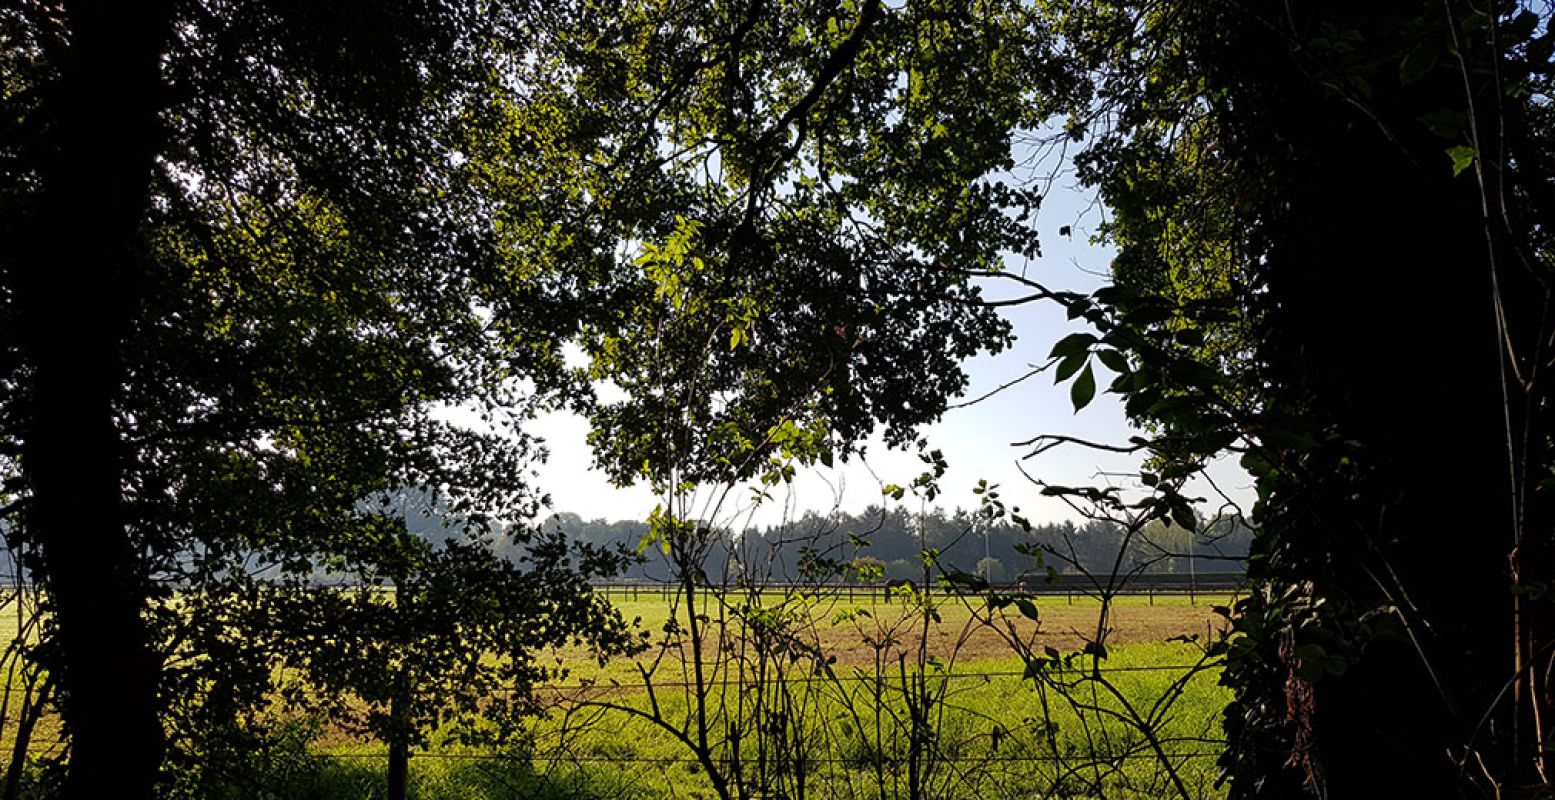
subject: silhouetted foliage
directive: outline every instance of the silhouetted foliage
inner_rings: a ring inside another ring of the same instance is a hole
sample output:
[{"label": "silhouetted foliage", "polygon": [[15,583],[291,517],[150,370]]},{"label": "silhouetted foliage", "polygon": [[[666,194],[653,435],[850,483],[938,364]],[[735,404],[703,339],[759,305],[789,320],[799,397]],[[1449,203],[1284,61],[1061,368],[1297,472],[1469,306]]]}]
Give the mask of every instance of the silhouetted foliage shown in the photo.
[{"label": "silhouetted foliage", "polygon": [[1550,85],[1555,38],[1548,5],[1397,2],[1301,7],[1276,2],[1153,4],[1073,3],[1063,29],[1092,91],[1071,122],[1082,145],[1081,174],[1114,210],[1103,235],[1119,248],[1113,287],[1065,302],[1096,331],[1054,349],[1076,369],[1094,357],[1113,371],[1131,416],[1154,430],[1136,449],[1152,457],[1151,485],[1171,495],[1215,453],[1231,450],[1257,479],[1256,536],[1248,568],[1259,589],[1239,606],[1226,680],[1239,694],[1227,717],[1233,797],[1341,796],[1365,792],[1379,774],[1400,794],[1499,796],[1547,793],[1546,685],[1552,617],[1543,590],[1551,576],[1550,502],[1540,487],[1552,464],[1547,382],[1531,377],[1547,359],[1550,325]]}]

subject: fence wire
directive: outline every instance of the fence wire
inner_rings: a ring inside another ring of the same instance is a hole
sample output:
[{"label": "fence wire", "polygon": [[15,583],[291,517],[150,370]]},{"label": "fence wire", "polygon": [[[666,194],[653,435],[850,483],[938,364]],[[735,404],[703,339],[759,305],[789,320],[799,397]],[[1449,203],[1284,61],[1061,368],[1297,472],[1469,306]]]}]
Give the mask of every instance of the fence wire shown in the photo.
[{"label": "fence wire", "polygon": [[[527,761],[579,763],[642,763],[666,765],[701,764],[701,760],[691,756],[589,755],[562,754],[544,755],[513,755],[466,753],[412,752],[407,757],[414,759],[482,761]],[[951,763],[1107,763],[1138,759],[1160,760],[1160,756],[1145,750],[1115,754],[983,756],[954,756],[934,755],[923,760]],[[379,760],[387,758],[387,753],[314,753],[317,757],[346,760]],[[861,761],[858,757],[816,756],[792,760],[813,764],[856,764]],[[1168,760],[1184,759],[1219,758],[1221,750],[1184,753],[1167,753]],[[889,763],[906,762],[906,758],[882,759]],[[1215,744],[1212,740],[1201,744]]]}]

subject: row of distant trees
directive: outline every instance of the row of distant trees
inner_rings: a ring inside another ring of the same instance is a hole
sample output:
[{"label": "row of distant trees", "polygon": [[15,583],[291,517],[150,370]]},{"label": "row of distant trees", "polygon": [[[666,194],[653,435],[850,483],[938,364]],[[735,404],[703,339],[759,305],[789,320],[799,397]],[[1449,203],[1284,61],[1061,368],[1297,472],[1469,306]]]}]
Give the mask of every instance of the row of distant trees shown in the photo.
[{"label": "row of distant trees", "polygon": [[[1047,579],[1049,567],[1056,572],[1110,573],[1126,533],[1124,527],[1106,520],[1052,522],[1032,526],[1029,531],[1009,521],[990,521],[964,509],[934,509],[918,515],[902,508],[871,506],[856,514],[811,512],[787,523],[722,534],[723,546],[712,548],[704,568],[710,576],[737,578],[743,573],[775,580],[802,579],[806,565],[822,562],[853,565],[852,577],[878,574],[858,567],[877,568],[879,578],[918,579],[924,574],[923,551],[936,552],[938,569],[974,573],[994,582]],[[1242,572],[1253,531],[1239,518],[1229,517],[1202,524],[1196,533],[1158,521],[1127,543],[1121,566],[1125,571],[1149,574],[1186,574],[1190,572]],[[567,540],[607,549],[637,550],[650,529],[647,521],[591,519],[566,511],[548,518],[542,527],[561,532]],[[659,581],[672,579],[667,563],[651,548],[621,574],[624,579]],[[426,534],[435,538],[444,535],[439,527],[426,527]]]}]

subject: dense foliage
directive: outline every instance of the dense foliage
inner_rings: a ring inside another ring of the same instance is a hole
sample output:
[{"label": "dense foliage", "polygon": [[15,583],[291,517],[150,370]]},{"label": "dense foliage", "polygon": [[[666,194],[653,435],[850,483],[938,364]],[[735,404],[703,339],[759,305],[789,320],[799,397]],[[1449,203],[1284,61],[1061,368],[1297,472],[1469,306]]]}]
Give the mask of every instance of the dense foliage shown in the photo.
[{"label": "dense foliage", "polygon": [[[1040,195],[1007,179],[1017,157],[1014,136],[1043,117],[1050,80],[1039,55],[1050,43],[1021,3],[912,3],[895,8],[870,0],[859,3],[718,2],[697,4],[609,2],[588,5],[587,23],[561,15],[544,46],[529,51],[517,81],[539,86],[561,73],[567,80],[508,110],[513,135],[493,142],[479,157],[513,192],[496,217],[516,262],[530,267],[563,263],[574,276],[598,275],[612,294],[582,331],[592,377],[609,380],[625,394],[587,404],[598,462],[621,482],[645,477],[662,488],[742,480],[767,470],[772,455],[847,451],[880,423],[893,443],[910,442],[915,425],[935,419],[967,382],[959,362],[981,349],[997,351],[1009,342],[1008,325],[983,303],[975,277],[1000,272],[1005,254],[1033,254],[1039,248],[1030,217]],[[562,261],[587,246],[588,258]]]},{"label": "dense foliage", "polygon": [[[1148,457],[1138,502],[1114,488],[1044,487],[1160,542],[1201,526],[1185,487],[1210,457],[1233,450],[1259,483],[1249,572],[1259,591],[1240,606],[1227,679],[1236,691],[1226,763],[1236,796],[1356,794],[1381,770],[1399,793],[1520,794],[1547,783],[1550,649],[1555,639],[1549,392],[1552,146],[1550,9],[1532,4],[1386,3],[1301,7],[1272,2],[853,2],[593,0],[563,4],[227,2],[176,0],[122,6],[21,0],[0,13],[0,505],[8,545],[43,590],[45,634],[28,656],[48,667],[71,739],[69,794],[149,797],[169,743],[189,763],[263,732],[276,697],[408,747],[447,721],[472,737],[529,710],[538,647],[581,641],[602,657],[632,646],[620,621],[586,586],[620,563],[587,543],[619,542],[621,531],[555,536],[537,528],[539,447],[521,428],[535,410],[566,405],[590,416],[597,461],[621,484],[644,479],[668,498],[645,530],[691,605],[708,570],[850,562],[901,574],[926,549],[988,578],[1038,553],[1087,569],[1119,540],[1115,524],[1016,532],[979,513],[914,528],[897,512],[729,537],[714,524],[731,487],[755,480],[755,503],[799,466],[847,457],[878,424],[899,445],[967,385],[960,361],[1011,341],[983,287],[1006,277],[1091,325],[1054,346],[1051,367],[1080,409],[1108,385],[1150,434],[1122,448]],[[1117,284],[1090,296],[1051,291],[1005,262],[1038,255],[1040,187],[1014,177],[1038,130],[1102,195]],[[420,519],[453,520],[457,536],[427,538]],[[317,593],[319,575],[348,578],[353,590]],[[500,685],[512,702],[481,701]]]},{"label": "dense foliage", "polygon": [[[1035,250],[1034,233],[1016,217],[1037,199],[996,179],[1011,162],[1009,133],[1037,113],[1025,103],[1034,38],[1021,5],[917,6],[616,3],[563,5],[206,3],[190,0],[127,8],[25,2],[5,9],[2,223],[0,409],[10,542],[48,598],[46,661],[57,676],[72,744],[69,793],[87,797],[110,774],[127,797],[148,794],[169,734],[178,759],[201,761],[214,733],[257,736],[279,680],[286,702],[344,718],[404,749],[442,721],[502,710],[477,698],[503,683],[522,712],[538,648],[579,639],[605,654],[627,646],[617,618],[589,596],[584,579],[612,568],[601,553],[574,554],[523,524],[542,505],[530,482],[539,451],[518,427],[534,409],[564,402],[592,413],[601,460],[623,481],[643,473],[661,484],[750,477],[778,453],[828,459],[883,422],[899,441],[965,384],[958,359],[1007,342],[1007,328],[979,302],[973,276],[997,269],[1001,252]],[[446,511],[473,544],[430,545],[406,520]],[[320,569],[382,591],[314,592]],[[624,402],[596,400],[586,378],[608,378],[627,391]],[[587,373],[567,366],[563,345],[577,341],[591,361]],[[493,555],[493,536],[522,552],[523,568]]]},{"label": "dense foliage", "polygon": [[1233,796],[1358,794],[1383,773],[1397,793],[1518,795],[1546,782],[1543,717],[1550,699],[1538,676],[1548,666],[1548,509],[1540,484],[1552,464],[1541,363],[1547,359],[1550,185],[1549,83],[1554,45],[1546,6],[1405,3],[1296,8],[1278,2],[1154,4],[1076,3],[1064,23],[1078,59],[1095,79],[1084,173],[1116,211],[1105,233],[1118,246],[1117,285],[1085,310],[1100,332],[1060,355],[1084,359],[1113,347],[1130,413],[1159,434],[1148,445],[1163,480],[1189,474],[1211,453],[1234,449],[1258,481],[1257,538],[1248,570],[1261,590],[1241,606],[1227,679],[1239,695],[1228,715]]}]

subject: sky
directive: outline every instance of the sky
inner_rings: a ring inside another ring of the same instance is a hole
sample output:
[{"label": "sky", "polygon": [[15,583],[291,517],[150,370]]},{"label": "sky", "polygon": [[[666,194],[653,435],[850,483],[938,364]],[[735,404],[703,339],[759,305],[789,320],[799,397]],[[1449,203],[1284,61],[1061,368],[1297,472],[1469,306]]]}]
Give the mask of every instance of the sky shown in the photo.
[{"label": "sky", "polygon": [[[1016,444],[1042,434],[1060,434],[1120,445],[1138,433],[1127,424],[1119,397],[1103,392],[1077,415],[1072,408],[1068,384],[1055,386],[1049,373],[1039,374],[979,402],[957,408],[955,404],[981,396],[1043,364],[1055,341],[1084,327],[1070,320],[1055,302],[1037,302],[1006,309],[1017,340],[1011,348],[995,356],[983,355],[965,363],[970,388],[939,421],[921,430],[931,449],[939,449],[950,467],[940,482],[941,495],[932,503],[946,509],[978,507],[979,497],[972,491],[980,479],[999,486],[1000,498],[1036,523],[1082,518],[1058,498],[1042,497],[1032,478],[1060,485],[1109,485],[1139,487],[1126,473],[1137,471],[1138,457],[1065,446],[1025,459],[1031,447]],[[872,504],[888,504],[881,494],[884,484],[907,485],[925,469],[915,452],[889,451],[878,437],[866,445],[866,458],[836,464],[834,468],[800,472],[793,485],[756,508],[748,504],[749,490],[697,495],[692,515],[736,528],[774,525],[807,512],[859,511]],[[559,411],[538,418],[526,428],[545,440],[551,457],[541,472],[540,487],[551,496],[553,510],[574,512],[587,519],[645,519],[661,500],[644,487],[617,488],[592,467],[585,420]],[[1106,283],[1112,251],[1091,241],[1103,212],[1088,193],[1059,182],[1044,201],[1040,224],[1044,255],[1030,262],[1005,265],[1055,290],[1093,291]],[[1228,460],[1209,470],[1217,486],[1247,510],[1251,505],[1251,480]],[[1217,499],[1200,507],[1201,514],[1214,513],[1221,503],[1211,487],[1201,484],[1188,492]],[[986,288],[988,297],[1019,296],[1019,286]],[[1112,377],[1096,362],[1098,386],[1105,389]],[[921,504],[909,495],[905,500],[913,511]],[[1057,235],[1064,225],[1072,228],[1069,236]]]}]

